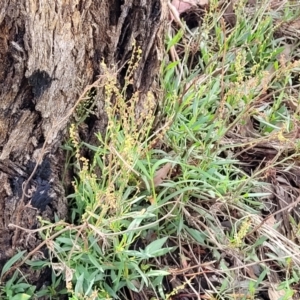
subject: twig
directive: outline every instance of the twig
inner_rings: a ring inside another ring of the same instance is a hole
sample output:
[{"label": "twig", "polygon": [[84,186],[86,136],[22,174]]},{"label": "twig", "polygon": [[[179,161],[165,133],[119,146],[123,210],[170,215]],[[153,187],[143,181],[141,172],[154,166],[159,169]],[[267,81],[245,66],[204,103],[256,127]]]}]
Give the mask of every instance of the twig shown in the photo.
[{"label": "twig", "polygon": [[[20,262],[11,267],[7,272],[5,272],[1,278],[1,281],[4,281],[7,276],[12,272],[18,268],[22,265],[35,253],[41,248],[45,245],[46,245],[49,240],[52,240],[63,233],[64,232],[70,230],[74,230],[79,229],[83,226],[82,225],[78,226],[72,226],[70,225],[57,232],[50,237],[46,239],[41,243],[34,249],[26,255],[24,259]],[[10,227],[16,227],[16,229],[21,230],[21,229],[28,232],[34,232],[39,231],[44,229],[45,228],[36,229],[38,230],[33,230],[25,229],[16,225],[13,224],[9,224]],[[47,228],[50,226],[48,226],[44,227]],[[50,227],[53,227],[54,225],[53,226],[51,225]]]},{"label": "twig", "polygon": [[259,224],[254,228],[251,232],[247,233],[245,237],[247,237],[251,235],[255,232],[261,227],[262,227],[265,222],[272,217],[276,215],[297,205],[300,201],[300,195],[296,200],[296,201],[291,203],[285,207],[269,215]]}]

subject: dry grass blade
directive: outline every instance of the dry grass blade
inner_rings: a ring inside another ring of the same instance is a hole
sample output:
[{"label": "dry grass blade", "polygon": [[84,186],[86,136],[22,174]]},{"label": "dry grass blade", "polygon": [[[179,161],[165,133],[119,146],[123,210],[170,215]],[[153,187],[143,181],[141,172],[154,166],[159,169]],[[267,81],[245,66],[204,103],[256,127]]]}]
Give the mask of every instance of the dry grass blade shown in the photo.
[{"label": "dry grass blade", "polygon": [[175,7],[179,14],[180,14],[188,10],[192,7],[198,5],[202,6],[207,5],[209,1],[207,0],[173,0],[172,3],[173,6]]},{"label": "dry grass blade", "polygon": [[171,164],[170,162],[166,164],[156,172],[154,178],[153,177],[153,182],[155,187],[159,186],[167,177],[172,167],[172,162]]},{"label": "dry grass blade", "polygon": [[[271,300],[275,300],[282,299],[285,295],[285,291],[283,290],[278,290],[273,286],[268,289],[268,295],[270,299]],[[288,299],[293,299],[291,298],[290,298]]]}]

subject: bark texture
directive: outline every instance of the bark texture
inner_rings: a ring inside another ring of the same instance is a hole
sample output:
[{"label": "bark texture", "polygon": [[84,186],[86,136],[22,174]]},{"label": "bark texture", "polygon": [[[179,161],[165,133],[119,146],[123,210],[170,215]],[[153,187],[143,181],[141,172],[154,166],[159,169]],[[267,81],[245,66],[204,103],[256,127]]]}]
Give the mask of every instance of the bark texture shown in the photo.
[{"label": "bark texture", "polygon": [[[134,38],[143,51],[142,59],[135,73],[135,80],[132,89],[141,91],[141,103],[146,92],[152,88],[159,64],[163,23],[165,13],[165,5],[159,0],[54,0],[50,1],[32,0],[2,0],[0,10],[0,197],[0,266],[15,253],[16,248],[31,250],[39,244],[38,236],[30,235],[22,230],[17,230],[8,224],[13,224],[30,229],[38,228],[37,215],[41,215],[47,219],[53,220],[55,212],[62,220],[68,215],[67,204],[63,187],[60,181],[65,158],[59,147],[66,133],[67,124],[70,120],[73,107],[85,87],[95,81],[101,73],[100,61],[104,60],[107,65],[119,67],[125,65],[132,52],[132,43]],[[105,115],[102,109],[103,103],[100,92],[96,94],[96,110],[92,121],[88,126],[90,135],[105,128]],[[120,71],[120,84],[124,73]]]}]

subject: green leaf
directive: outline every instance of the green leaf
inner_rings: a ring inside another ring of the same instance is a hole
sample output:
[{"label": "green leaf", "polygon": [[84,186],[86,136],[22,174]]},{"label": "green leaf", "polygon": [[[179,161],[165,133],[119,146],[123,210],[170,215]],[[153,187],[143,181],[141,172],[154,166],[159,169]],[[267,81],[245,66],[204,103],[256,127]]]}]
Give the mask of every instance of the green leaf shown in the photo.
[{"label": "green leaf", "polygon": [[29,284],[24,282],[19,282],[21,283],[17,283],[15,286],[16,292],[23,292],[27,289],[33,287],[33,286]]},{"label": "green leaf", "polygon": [[31,296],[27,294],[21,293],[20,294],[16,294],[15,296],[10,299],[12,300],[27,300],[31,298]]},{"label": "green leaf", "polygon": [[[146,277],[144,272],[139,268],[138,264],[134,262],[130,262],[129,266],[130,266],[131,269],[135,269],[139,274],[142,279],[142,283],[140,288],[141,290],[144,283],[148,288],[149,283],[147,277]],[[133,277],[139,278],[138,274],[137,276],[131,276],[131,278],[135,278]]]},{"label": "green leaf", "polygon": [[91,150],[95,151],[96,153],[98,151],[98,147],[96,146],[94,146],[90,144],[83,142],[82,144]]},{"label": "green leaf", "polygon": [[152,270],[148,272],[145,274],[149,277],[160,276],[165,276],[170,275],[170,272],[168,272],[164,270]]},{"label": "green leaf", "polygon": [[264,280],[266,276],[270,271],[268,268],[265,268],[261,273],[255,284],[258,289],[260,283]]},{"label": "green leaf", "polygon": [[70,151],[74,151],[73,147],[69,146],[71,145],[66,144],[59,147],[63,149],[63,150]]},{"label": "green leaf", "polygon": [[269,238],[265,236],[262,236],[258,238],[255,243],[252,247],[255,248],[262,245],[263,243],[269,239]]},{"label": "green leaf", "polygon": [[170,40],[168,42],[167,48],[167,52],[169,51],[171,47],[178,43],[181,39],[183,35],[183,33],[184,33],[182,29],[180,29],[176,35]]},{"label": "green leaf", "polygon": [[18,276],[18,271],[15,271],[12,277],[6,282],[5,287],[6,290],[12,290],[11,288]]},{"label": "green leaf", "polygon": [[11,259],[9,259],[3,267],[1,274],[1,279],[2,277],[11,267],[13,265],[21,258],[23,257],[24,253],[26,253],[26,250],[25,250],[23,251],[22,251],[13,256]]},{"label": "green leaf", "polygon": [[75,287],[75,295],[83,294],[83,285],[84,277],[84,273],[82,273],[77,279]]},{"label": "green leaf", "polygon": [[119,298],[115,291],[105,282],[103,282],[103,286],[105,290],[109,293],[109,295],[115,299],[119,299]]},{"label": "green leaf", "polygon": [[95,278],[94,278],[90,280],[89,285],[85,292],[85,296],[89,296],[89,295],[92,290],[94,284]]},{"label": "green leaf", "polygon": [[40,260],[34,261],[29,260],[25,262],[27,263],[26,264],[31,266],[32,267],[36,268],[34,269],[38,269],[48,266],[52,265],[51,264],[50,262]]},{"label": "green leaf", "polygon": [[149,172],[148,168],[147,170],[143,163],[143,162],[139,160],[136,162],[136,166],[143,172],[143,176],[144,175],[148,178],[146,179],[150,179],[151,177],[149,173]]},{"label": "green leaf", "polygon": [[127,287],[133,291],[138,293],[139,292],[137,288],[135,287],[131,281],[127,280],[126,281]]},{"label": "green leaf", "polygon": [[178,247],[166,247],[168,248],[163,248],[155,251],[151,253],[151,256],[154,257],[158,257],[163,255],[172,251],[176,248]]},{"label": "green leaf", "polygon": [[205,245],[206,235],[197,230],[193,229],[194,228],[190,228],[186,226],[185,227],[186,231],[198,242],[202,245]]},{"label": "green leaf", "polygon": [[59,237],[55,240],[61,244],[69,245],[74,246],[74,241],[72,239],[64,237]]},{"label": "green leaf", "polygon": [[150,257],[142,251],[140,252],[141,251],[131,250],[126,250],[122,252],[122,253],[132,257],[132,256],[135,257],[143,259],[146,259]]},{"label": "green leaf", "polygon": [[170,63],[165,67],[165,69],[163,70],[167,71],[175,68],[179,63],[178,61],[175,61]]},{"label": "green leaf", "polygon": [[163,238],[156,240],[152,242],[145,248],[145,252],[152,255],[152,253],[156,252],[156,251],[161,249],[164,243],[167,241],[168,237],[163,237]]},{"label": "green leaf", "polygon": [[89,254],[88,253],[88,257],[91,262],[96,268],[102,272],[104,272],[103,268],[102,267],[99,263],[98,261],[93,255]]}]

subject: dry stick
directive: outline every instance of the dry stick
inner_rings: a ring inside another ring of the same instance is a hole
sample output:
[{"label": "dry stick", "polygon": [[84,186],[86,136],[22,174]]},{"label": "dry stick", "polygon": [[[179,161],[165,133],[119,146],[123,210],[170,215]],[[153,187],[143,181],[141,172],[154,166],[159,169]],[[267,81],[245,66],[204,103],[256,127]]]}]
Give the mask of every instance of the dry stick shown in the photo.
[{"label": "dry stick", "polygon": [[[274,258],[269,258],[258,261],[257,261],[240,266],[235,267],[226,269],[227,270],[213,270],[201,271],[198,273],[194,273],[190,274],[190,273],[184,275],[189,275],[191,276],[199,274],[208,273],[212,273],[212,272],[220,274],[232,271],[243,269],[256,265],[260,264],[265,262],[274,261]],[[179,270],[169,270],[171,269],[167,270],[172,274],[174,273],[176,275],[182,274],[183,273]],[[287,258],[291,258],[291,255],[287,255],[283,256],[280,256],[276,259],[279,260],[285,259]],[[299,253],[292,255],[292,257],[298,256],[300,255],[300,251]]]},{"label": "dry stick", "polygon": [[215,263],[217,261],[215,260],[213,261],[206,262],[199,264],[194,265],[181,269],[168,269],[169,272],[173,275],[185,274],[186,272],[191,270],[195,268],[204,267],[210,266],[211,265]]},{"label": "dry stick", "polygon": [[[15,220],[16,225],[20,225],[22,213],[27,206],[24,203],[27,188],[29,183],[33,177],[46,152],[46,146],[49,140],[51,135],[57,130],[57,132],[62,128],[58,128],[71,116],[78,105],[84,98],[86,94],[91,88],[96,87],[97,87],[99,83],[101,80],[101,75],[98,80],[97,80],[92,84],[86,87],[81,95],[74,105],[69,111],[65,117],[64,117],[57,123],[53,126],[47,135],[45,141],[41,150],[41,153],[38,158],[35,166],[31,174],[22,187],[23,192],[22,195],[16,215],[16,222]],[[16,226],[16,230],[12,240],[12,248],[15,249],[16,247],[16,243],[19,237],[20,231],[21,230],[17,227]]]},{"label": "dry stick", "polygon": [[[81,227],[78,231],[75,237],[75,239],[73,245],[77,243],[78,240],[80,235],[82,235],[82,230],[83,232],[84,226],[86,224],[82,224],[84,225],[81,225]],[[68,260],[69,262],[74,251],[75,247],[72,247],[69,253],[68,258]]]},{"label": "dry stick", "polygon": [[[262,159],[257,168],[256,167],[257,172],[255,172],[237,187],[236,191],[239,191],[243,189],[249,182],[260,174],[266,172],[264,171],[268,170],[269,166],[266,166],[261,169],[260,168],[264,162],[265,161],[265,157],[264,159]],[[272,160],[272,162],[276,161],[280,156],[282,152],[279,151],[276,155]],[[275,164],[274,166],[277,164],[275,163],[273,164]]]},{"label": "dry stick", "polygon": [[[5,280],[6,276],[18,268],[22,265],[35,253],[46,244],[50,240],[52,240],[66,231],[71,230],[81,229],[82,225],[76,226],[73,227],[69,225],[69,226],[57,232],[50,237],[45,240],[37,246],[37,247],[27,254],[23,260],[10,268],[7,272],[4,273],[1,279],[1,281]],[[15,227],[20,230],[20,229],[24,230],[28,232],[34,232],[39,231],[39,229],[35,230],[30,230],[22,228],[13,224],[10,224],[11,227]]]},{"label": "dry stick", "polygon": [[280,213],[297,205],[300,201],[300,195],[296,200],[295,202],[291,203],[285,207],[277,211],[272,214],[269,215],[259,224],[250,232],[248,234],[247,233],[245,237],[247,237],[249,236],[258,230],[267,220],[276,215],[279,213]]},{"label": "dry stick", "polygon": [[[195,275],[191,276],[190,280],[189,278],[188,280],[185,275],[183,276],[185,280],[184,284],[188,285],[193,292],[197,295],[198,293],[198,300],[201,300],[199,293],[195,290],[194,284],[191,284],[191,281],[197,276]],[[180,297],[181,299],[181,294]]]},{"label": "dry stick", "polygon": [[168,0],[167,4],[170,11],[175,21],[182,29],[187,31],[187,32],[193,36],[193,34],[188,27],[189,26],[184,26],[184,25],[181,20],[180,17],[179,13],[177,9],[170,1],[171,0]]}]

